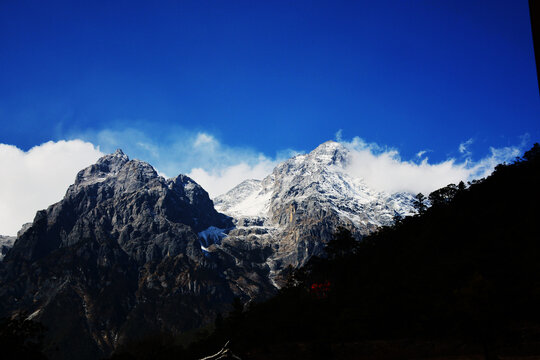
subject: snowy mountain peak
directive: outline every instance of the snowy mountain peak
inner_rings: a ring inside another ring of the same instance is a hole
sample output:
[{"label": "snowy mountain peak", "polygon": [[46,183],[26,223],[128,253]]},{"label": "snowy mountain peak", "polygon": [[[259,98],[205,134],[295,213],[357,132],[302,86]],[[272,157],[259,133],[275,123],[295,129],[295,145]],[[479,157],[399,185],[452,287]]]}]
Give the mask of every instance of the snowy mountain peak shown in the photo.
[{"label": "snowy mountain peak", "polygon": [[329,140],[317,146],[311,153],[332,152],[343,150],[346,148],[341,144],[340,143],[333,140]]},{"label": "snowy mountain peak", "polygon": [[343,169],[350,163],[350,154],[349,150],[339,143],[332,141],[327,141],[319,146],[308,154],[298,155],[278,165],[273,171],[273,175],[277,177],[290,176],[313,176],[327,171],[334,167]]},{"label": "snowy mountain peak", "polygon": [[358,237],[371,233],[381,226],[392,224],[395,216],[406,216],[414,213],[412,194],[389,194],[372,189],[360,178],[352,176],[349,171],[351,153],[345,146],[334,141],[329,141],[320,145],[308,154],[297,155],[277,165],[271,174],[262,180],[246,180],[225,194],[213,199],[217,210],[235,218],[238,229],[230,232],[224,243],[244,241],[250,244],[245,246],[267,246],[273,249],[272,254],[266,262],[271,270],[271,278],[289,264],[296,266],[302,265],[313,255],[320,255],[324,248],[324,244],[331,239],[336,229],[341,226],[348,228]]},{"label": "snowy mountain peak", "polygon": [[234,217],[266,217],[268,209],[271,193],[272,195],[271,188],[267,188],[263,187],[263,181],[252,179],[244,181],[226,193],[214,199],[214,204],[217,210]]},{"label": "snowy mountain peak", "polygon": [[[296,203],[304,201],[309,198],[321,204],[326,203],[333,209],[350,213],[350,217],[355,217],[358,211],[363,212],[359,207],[373,202],[378,204],[392,202],[391,208],[384,220],[372,221],[375,225],[389,224],[394,215],[394,210],[401,215],[406,215],[414,212],[410,206],[407,196],[392,197],[388,194],[369,188],[361,178],[356,178],[349,175],[346,169],[350,162],[350,151],[340,143],[333,141],[327,141],[309,153],[295,156],[277,165],[271,174],[261,181],[257,180],[246,180],[228,192],[214,199],[215,206],[220,211],[234,217],[266,217],[273,218],[272,213],[278,208],[291,201]],[[394,206],[398,198],[405,203],[404,207]]]},{"label": "snowy mountain peak", "polygon": [[346,165],[349,155],[349,150],[339,143],[334,141],[327,141],[319,146],[308,154],[307,158],[311,160],[323,163],[327,165]]},{"label": "snowy mountain peak", "polygon": [[123,153],[119,148],[115,153],[104,155],[94,164],[82,170],[77,174],[74,185],[71,186],[70,189],[77,189],[82,186],[87,186],[106,181],[113,181],[124,184],[136,182],[139,183],[145,183],[158,177],[157,173],[151,165],[145,162],[138,160],[130,160],[128,156]]}]

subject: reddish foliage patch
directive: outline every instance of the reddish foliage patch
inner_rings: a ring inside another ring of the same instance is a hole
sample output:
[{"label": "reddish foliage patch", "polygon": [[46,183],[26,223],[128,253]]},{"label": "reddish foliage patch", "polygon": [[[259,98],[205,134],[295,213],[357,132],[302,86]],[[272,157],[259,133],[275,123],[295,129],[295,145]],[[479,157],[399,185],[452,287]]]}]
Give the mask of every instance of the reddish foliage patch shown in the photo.
[{"label": "reddish foliage patch", "polygon": [[317,283],[319,282],[317,282],[312,284],[310,289],[312,294],[313,295],[318,298],[325,298],[327,297],[331,287],[331,283],[328,281],[324,282]]}]

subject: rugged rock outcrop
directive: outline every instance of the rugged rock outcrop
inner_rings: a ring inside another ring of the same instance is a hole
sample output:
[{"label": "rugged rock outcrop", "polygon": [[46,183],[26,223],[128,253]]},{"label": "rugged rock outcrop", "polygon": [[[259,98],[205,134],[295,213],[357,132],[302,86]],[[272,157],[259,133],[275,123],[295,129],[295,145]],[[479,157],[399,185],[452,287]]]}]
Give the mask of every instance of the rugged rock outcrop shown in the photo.
[{"label": "rugged rock outcrop", "polygon": [[0,235],[0,260],[1,262],[6,253],[7,255],[8,250],[11,249],[15,241],[16,237]]},{"label": "rugged rock outcrop", "polygon": [[178,332],[191,329],[213,320],[218,312],[226,312],[235,295],[245,300],[270,295],[274,289],[267,279],[267,275],[237,266],[235,259],[222,252],[211,254],[202,250],[198,234],[210,228],[231,228],[231,218],[216,211],[205,190],[188,177],[180,175],[172,179],[163,179],[149,164],[129,158],[119,150],[113,154],[105,156],[95,164],[79,172],[73,185],[69,187],[63,200],[37,213],[34,222],[21,233],[3,261],[0,276],[0,317],[23,311],[49,328],[47,353],[54,358],[95,358],[108,354],[127,337],[131,339],[156,331]]}]

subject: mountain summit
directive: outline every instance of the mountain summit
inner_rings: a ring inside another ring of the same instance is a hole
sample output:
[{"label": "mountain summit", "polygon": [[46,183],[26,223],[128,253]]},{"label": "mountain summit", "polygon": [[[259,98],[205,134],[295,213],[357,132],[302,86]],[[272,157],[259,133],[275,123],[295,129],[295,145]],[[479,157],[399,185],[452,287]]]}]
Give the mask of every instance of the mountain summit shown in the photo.
[{"label": "mountain summit", "polygon": [[272,254],[265,260],[275,276],[288,265],[301,266],[313,255],[321,255],[325,245],[332,237],[338,227],[348,228],[359,238],[372,232],[381,226],[392,224],[395,216],[405,216],[416,213],[412,205],[413,195],[404,193],[390,194],[370,189],[363,180],[349,175],[347,169],[351,162],[351,151],[341,144],[331,140],[322,144],[308,154],[298,155],[276,166],[272,173],[262,180],[246,180],[225,194],[214,199],[216,209],[234,218],[237,226],[222,243],[238,247],[242,243],[251,248],[255,244],[272,249]]},{"label": "mountain summit", "polygon": [[168,254],[174,256],[184,250],[188,242],[182,241],[211,226],[231,226],[228,218],[216,212],[205,190],[184,174],[167,180],[159,176],[153,167],[147,163],[137,160],[131,160],[119,149],[113,154],[107,155],[99,159],[97,163],[86,168],[78,173],[74,184],[69,187],[63,200],[36,214],[33,226],[20,236],[16,245],[6,258],[6,262],[13,258],[21,257],[27,260],[37,260],[48,255],[54,250],[93,240],[99,240],[103,237],[116,240],[124,252],[139,263],[161,259]]}]

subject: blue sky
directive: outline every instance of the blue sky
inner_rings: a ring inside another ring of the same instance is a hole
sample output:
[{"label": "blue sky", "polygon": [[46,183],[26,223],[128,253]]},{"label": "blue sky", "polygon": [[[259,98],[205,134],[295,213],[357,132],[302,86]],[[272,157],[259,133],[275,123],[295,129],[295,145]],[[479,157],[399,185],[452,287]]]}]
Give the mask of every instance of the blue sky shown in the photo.
[{"label": "blue sky", "polygon": [[61,139],[91,130],[131,125],[159,138],[171,128],[208,132],[232,146],[249,146],[268,155],[285,148],[310,149],[333,136],[340,128],[347,137],[360,136],[370,141],[396,147],[407,157],[424,148],[432,149],[435,160],[455,151],[459,143],[473,137],[480,152],[488,147],[514,144],[526,132],[534,139],[540,139],[540,110],[527,1],[453,1],[307,2],[197,1],[162,2],[106,1],[16,1],[0,2],[0,117],[2,125],[0,141],[26,149],[46,141]]},{"label": "blue sky", "polygon": [[43,1],[5,0],[0,2],[0,142],[25,152],[48,141],[83,139],[107,153],[120,146],[131,156],[147,160],[168,176],[201,168],[210,173],[215,167],[248,163],[251,170],[262,163],[265,171],[275,162],[299,151],[308,151],[339,133],[345,142],[357,137],[380,148],[397,150],[402,160],[420,161],[419,152],[433,164],[453,159],[458,162],[478,162],[493,154],[493,149],[517,148],[521,151],[540,139],[540,106],[527,1],[185,1]]}]

